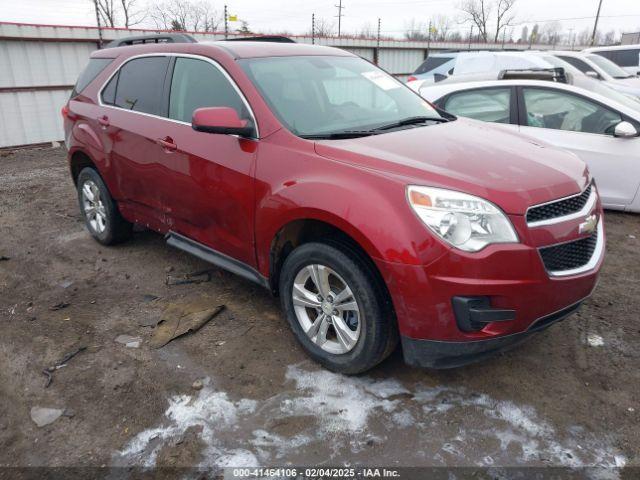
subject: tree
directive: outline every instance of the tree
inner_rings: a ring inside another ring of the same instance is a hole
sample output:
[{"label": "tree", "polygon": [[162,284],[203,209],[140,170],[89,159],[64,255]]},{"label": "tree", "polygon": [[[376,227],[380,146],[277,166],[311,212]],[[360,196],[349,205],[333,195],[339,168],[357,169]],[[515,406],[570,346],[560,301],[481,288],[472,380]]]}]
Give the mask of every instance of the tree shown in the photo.
[{"label": "tree", "polygon": [[617,35],[615,30],[609,30],[604,36],[602,40],[602,44],[607,46],[616,44],[617,42]]},{"label": "tree", "polygon": [[560,39],[562,28],[562,24],[558,21],[552,21],[546,23],[541,30],[540,38],[538,39],[538,43],[541,43],[550,45],[554,45],[558,44]]},{"label": "tree", "polygon": [[432,34],[432,39],[436,41],[446,41],[448,37],[451,32],[451,27],[453,23],[452,19],[448,16],[443,14],[437,14],[433,19],[432,24],[434,31]]},{"label": "tree", "polygon": [[367,39],[376,38],[377,36],[377,26],[375,29],[370,22],[365,22],[360,28],[356,34],[357,38]]},{"label": "tree", "polygon": [[213,32],[217,30],[222,20],[220,15],[213,8],[210,2],[202,0],[165,0],[165,1],[153,4],[149,11],[149,15],[156,25],[157,29],[178,29],[183,30]]},{"label": "tree", "polygon": [[535,23],[532,29],[530,37],[528,41],[528,42],[530,46],[537,42],[538,37],[539,33],[539,25]]},{"label": "tree", "polygon": [[121,0],[120,4],[124,19],[123,26],[126,28],[139,24],[145,19],[145,14],[138,6],[139,3],[138,0]]},{"label": "tree", "polygon": [[[515,14],[513,10],[517,0],[463,0],[459,7],[463,14],[464,21],[473,23],[478,30],[481,39],[487,42],[490,40],[497,42],[503,30],[512,24],[515,18]],[[494,18],[495,26],[495,31],[489,32],[489,24]]]},{"label": "tree", "polygon": [[114,0],[96,0],[96,4],[101,21],[102,24],[109,27],[116,27],[116,13],[114,4]]},{"label": "tree", "polygon": [[428,27],[425,23],[416,21],[416,19],[412,18],[409,23],[405,23],[404,33],[404,37],[408,40],[415,41],[426,41],[428,38]]},{"label": "tree", "polygon": [[248,22],[246,21],[241,21],[241,26],[237,31],[237,33],[245,35],[246,35],[254,33],[249,29]]},{"label": "tree", "polygon": [[524,25],[522,29],[520,38],[519,43],[527,43],[529,40],[529,30],[527,25]]},{"label": "tree", "polygon": [[315,18],[315,37],[327,37],[332,36],[335,32],[335,24],[323,18]]}]

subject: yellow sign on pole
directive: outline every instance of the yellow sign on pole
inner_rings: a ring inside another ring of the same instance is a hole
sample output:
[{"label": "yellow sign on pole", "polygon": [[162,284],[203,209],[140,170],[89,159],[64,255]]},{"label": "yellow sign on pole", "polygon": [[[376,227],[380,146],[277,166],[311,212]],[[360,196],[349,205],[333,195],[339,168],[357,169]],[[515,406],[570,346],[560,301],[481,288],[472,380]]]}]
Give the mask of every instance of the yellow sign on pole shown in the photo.
[{"label": "yellow sign on pole", "polygon": [[230,21],[234,22],[238,21],[238,16],[236,15],[229,15],[228,17],[228,21]]}]

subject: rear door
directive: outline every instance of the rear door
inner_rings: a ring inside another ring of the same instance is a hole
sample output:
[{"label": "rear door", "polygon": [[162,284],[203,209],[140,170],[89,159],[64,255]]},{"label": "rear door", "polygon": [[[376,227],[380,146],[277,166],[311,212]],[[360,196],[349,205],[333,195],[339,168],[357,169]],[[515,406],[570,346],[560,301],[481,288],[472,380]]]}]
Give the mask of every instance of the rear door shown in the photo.
[{"label": "rear door", "polygon": [[164,155],[163,147],[158,143],[166,122],[165,116],[164,87],[170,57],[156,55],[131,59],[123,64],[101,92],[101,103],[111,108],[104,108],[98,120],[106,137],[105,145],[110,149],[107,153],[112,165],[122,198],[118,200],[128,203],[145,216],[163,220],[163,206],[157,182],[162,173],[161,161]]},{"label": "rear door", "polygon": [[637,166],[640,161],[640,138],[617,138],[613,136],[613,128],[624,119],[620,113],[583,96],[550,87],[519,87],[519,119],[521,132],[572,152],[586,162],[596,181],[604,204],[610,207],[621,208],[630,204],[638,190],[640,179],[637,174]]}]

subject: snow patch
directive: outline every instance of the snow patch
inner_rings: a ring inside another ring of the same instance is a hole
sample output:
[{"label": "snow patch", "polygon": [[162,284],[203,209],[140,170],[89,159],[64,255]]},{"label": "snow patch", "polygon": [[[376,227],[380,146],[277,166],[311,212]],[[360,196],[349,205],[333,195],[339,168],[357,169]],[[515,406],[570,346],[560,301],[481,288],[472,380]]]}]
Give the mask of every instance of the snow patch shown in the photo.
[{"label": "snow patch", "polygon": [[612,445],[612,441],[605,435],[592,435],[579,426],[560,431],[530,406],[517,404],[509,400],[500,400],[462,388],[418,385],[410,389],[394,379],[379,380],[368,377],[348,377],[323,370],[310,370],[300,365],[287,367],[282,392],[260,402],[247,399],[234,400],[206,380],[197,395],[177,395],[171,398],[161,424],[139,433],[127,443],[117,458],[126,465],[155,466],[162,447],[174,444],[192,427],[198,427],[197,434],[204,445],[200,467],[251,466],[281,465],[288,462],[301,464],[322,454],[327,465],[371,461],[372,452],[384,451],[391,458],[400,458],[414,465],[569,466],[599,466],[615,476],[626,460]]},{"label": "snow patch", "polygon": [[593,347],[600,347],[604,346],[604,341],[603,337],[597,334],[591,333],[587,335],[587,344]]}]

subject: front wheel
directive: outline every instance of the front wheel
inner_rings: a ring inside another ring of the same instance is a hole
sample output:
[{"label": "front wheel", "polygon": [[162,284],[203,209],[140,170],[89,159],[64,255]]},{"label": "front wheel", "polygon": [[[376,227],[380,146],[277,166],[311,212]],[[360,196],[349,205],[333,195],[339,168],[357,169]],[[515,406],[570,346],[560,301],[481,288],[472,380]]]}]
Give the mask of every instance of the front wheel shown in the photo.
[{"label": "front wheel", "polygon": [[389,308],[385,292],[369,266],[358,256],[338,246],[321,243],[309,243],[296,248],[287,258],[280,274],[280,292],[282,307],[296,337],[312,358],[330,370],[348,374],[360,373],[373,367],[385,358],[392,349],[391,343],[395,341],[393,314]]}]

